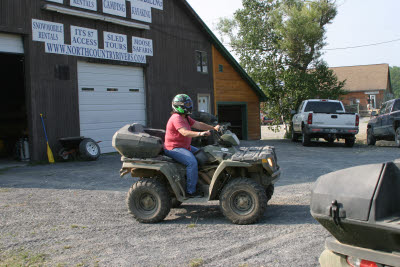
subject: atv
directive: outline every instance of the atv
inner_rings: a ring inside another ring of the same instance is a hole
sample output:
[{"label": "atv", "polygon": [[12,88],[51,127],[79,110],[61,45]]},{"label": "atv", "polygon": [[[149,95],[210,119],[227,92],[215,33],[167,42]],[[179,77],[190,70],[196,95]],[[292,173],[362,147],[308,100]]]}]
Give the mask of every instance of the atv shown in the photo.
[{"label": "atv", "polygon": [[219,131],[213,131],[217,141],[214,145],[208,145],[199,150],[195,155],[198,161],[199,171],[198,189],[204,193],[203,198],[187,198],[186,193],[186,167],[163,154],[163,143],[165,135],[164,130],[146,128],[139,124],[125,125],[113,137],[113,146],[122,156],[121,160],[123,163],[120,171],[121,177],[128,174],[139,179],[133,184],[128,193],[126,202],[129,211],[138,222],[145,223],[154,223],[162,221],[168,214],[171,208],[179,207],[183,203],[200,203],[215,200],[219,200],[222,212],[230,221],[236,224],[250,224],[256,222],[263,214],[274,191],[274,185],[280,176],[280,172],[274,147],[269,146],[259,147],[239,147],[240,142],[236,135],[229,130],[227,125],[222,125]]}]

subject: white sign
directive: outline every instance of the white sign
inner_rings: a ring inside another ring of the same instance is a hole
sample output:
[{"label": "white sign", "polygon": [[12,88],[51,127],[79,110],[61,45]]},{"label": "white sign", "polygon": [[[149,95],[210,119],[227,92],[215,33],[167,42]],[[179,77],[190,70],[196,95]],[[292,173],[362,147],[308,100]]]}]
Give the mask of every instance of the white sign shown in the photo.
[{"label": "white sign", "polygon": [[63,4],[63,0],[46,0],[48,1],[58,3]]},{"label": "white sign", "polygon": [[64,25],[62,24],[51,22],[33,19],[32,20],[32,39],[35,41],[39,41],[49,43],[63,44],[64,42]]},{"label": "white sign", "polygon": [[110,51],[121,52],[127,52],[127,36],[125,35],[108,32],[104,32],[104,50]]},{"label": "white sign", "polygon": [[70,5],[72,6],[90,10],[97,11],[97,0],[70,0]]},{"label": "white sign", "polygon": [[98,37],[97,30],[73,26],[71,26],[71,45],[76,46],[91,48],[98,48]]},{"label": "white sign", "polygon": [[126,17],[126,1],[124,0],[103,0],[103,12],[106,13],[123,17]]},{"label": "white sign", "polygon": [[[163,10],[163,0],[136,0],[143,3],[144,3],[149,6],[157,9]],[[129,0],[131,1],[133,0]]]},{"label": "white sign", "polygon": [[46,43],[45,46],[45,52],[48,53],[67,55],[85,57],[95,58],[109,60],[123,61],[128,62],[141,63],[146,64],[146,55],[131,53],[118,52],[108,51],[102,49],[88,48],[62,44]]},{"label": "white sign", "polygon": [[131,0],[131,18],[137,20],[151,23],[152,21],[152,17],[151,8],[149,5],[137,0]]},{"label": "white sign", "polygon": [[365,94],[370,95],[380,94],[379,93],[379,91],[374,91],[372,92],[365,92]]},{"label": "white sign", "polygon": [[142,38],[136,37],[132,37],[132,52],[134,53],[146,55],[151,56],[153,56],[153,41],[149,39]]}]

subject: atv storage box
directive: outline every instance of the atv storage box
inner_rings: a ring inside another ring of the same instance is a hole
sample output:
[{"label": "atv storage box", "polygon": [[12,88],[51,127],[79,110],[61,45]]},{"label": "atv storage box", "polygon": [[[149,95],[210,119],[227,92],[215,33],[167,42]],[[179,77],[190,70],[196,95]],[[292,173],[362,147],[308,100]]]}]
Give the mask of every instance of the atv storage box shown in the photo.
[{"label": "atv storage box", "polygon": [[311,198],[311,215],[321,224],[341,243],[366,248],[391,252],[400,252],[400,162],[390,162],[383,164],[378,164],[359,166],[334,172],[321,176],[314,185]]},{"label": "atv storage box", "polygon": [[115,133],[112,140],[112,146],[123,156],[130,158],[150,158],[155,157],[160,154],[163,148],[163,139],[165,135],[165,131],[156,129],[145,129],[142,125],[138,124],[134,124],[130,125],[126,125]]}]

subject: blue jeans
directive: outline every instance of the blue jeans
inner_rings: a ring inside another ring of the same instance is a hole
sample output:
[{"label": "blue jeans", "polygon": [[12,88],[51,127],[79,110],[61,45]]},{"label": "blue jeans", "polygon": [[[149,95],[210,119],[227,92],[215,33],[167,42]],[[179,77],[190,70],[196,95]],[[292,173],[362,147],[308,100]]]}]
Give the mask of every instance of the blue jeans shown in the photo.
[{"label": "blue jeans", "polygon": [[184,148],[175,148],[171,150],[168,150],[164,149],[164,151],[165,155],[172,158],[182,164],[186,166],[187,178],[186,182],[187,186],[186,187],[187,193],[192,194],[196,191],[196,186],[198,179],[198,164],[196,159],[193,153],[197,152],[199,149],[195,147],[191,146],[191,151],[188,150]]}]

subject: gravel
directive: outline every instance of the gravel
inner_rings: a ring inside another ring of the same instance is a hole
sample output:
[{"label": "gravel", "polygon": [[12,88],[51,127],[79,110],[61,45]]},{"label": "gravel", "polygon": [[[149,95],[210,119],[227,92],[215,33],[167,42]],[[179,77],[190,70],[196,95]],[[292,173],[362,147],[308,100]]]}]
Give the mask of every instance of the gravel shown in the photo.
[{"label": "gravel", "polygon": [[282,171],[281,179],[276,185],[275,192],[261,221],[253,225],[232,225],[222,214],[216,201],[200,205],[183,204],[180,208],[171,210],[170,215],[160,224],[140,224],[128,213],[125,202],[126,194],[134,178],[119,179],[120,159],[118,155],[102,155],[97,162],[73,162],[21,167],[0,170],[0,265],[17,257],[22,252],[43,257],[38,261],[47,266],[243,266],[318,266],[318,258],[324,247],[324,240],[330,234],[311,217],[309,210],[310,190],[314,181],[321,175],[337,170],[358,165],[389,161],[399,158],[398,148],[383,145],[371,147],[357,143],[354,148],[346,148],[343,143],[336,143],[331,147],[324,142],[314,143],[310,148],[286,140],[265,140],[254,142],[243,142],[247,145],[274,145]]}]

